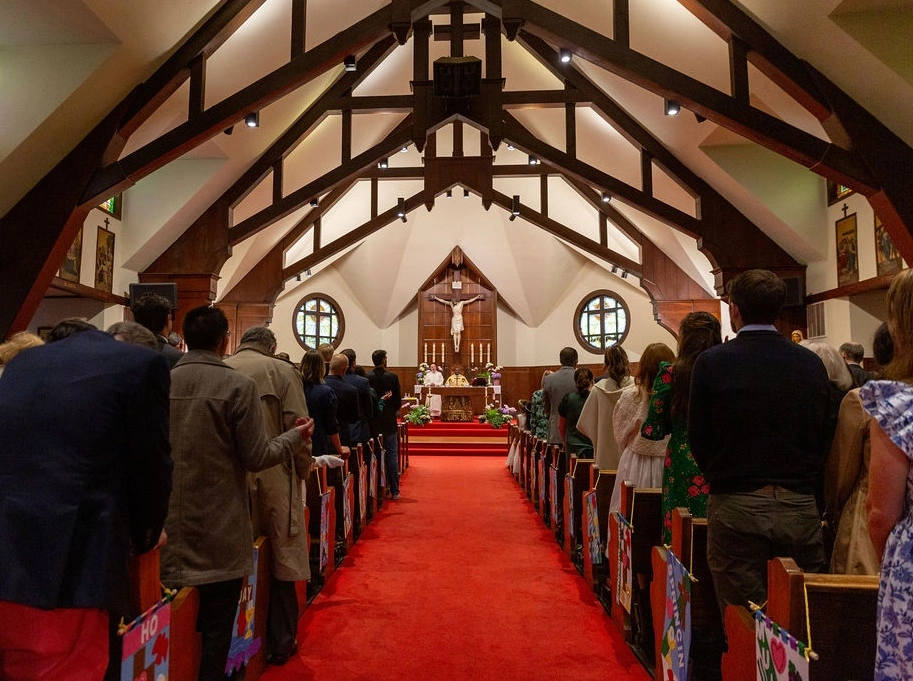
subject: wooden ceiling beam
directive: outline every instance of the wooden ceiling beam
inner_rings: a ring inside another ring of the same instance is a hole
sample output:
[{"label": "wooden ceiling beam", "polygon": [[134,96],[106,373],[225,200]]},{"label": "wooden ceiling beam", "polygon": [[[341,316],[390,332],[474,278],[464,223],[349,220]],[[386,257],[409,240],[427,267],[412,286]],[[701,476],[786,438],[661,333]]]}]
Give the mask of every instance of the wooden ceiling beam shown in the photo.
[{"label": "wooden ceiling beam", "polygon": [[[317,251],[289,265],[282,270],[282,279],[285,281],[319,264],[328,258],[356,244],[387,225],[400,219],[397,215],[398,207],[394,206],[324,246]],[[423,205],[423,192],[418,192],[405,200],[407,214]]]},{"label": "wooden ceiling beam", "polygon": [[509,113],[505,112],[505,138],[509,139],[524,151],[548,162],[566,174],[607,191],[614,197],[695,238],[700,235],[700,220],[655,198],[632,186],[541,141],[521,125]]},{"label": "wooden ceiling beam", "polygon": [[386,6],[346,29],[301,56],[296,58],[203,112],[195,119],[180,125],[125,157],[97,171],[82,198],[83,205],[94,205],[113,193],[121,191],[227,128],[242,120],[247,113],[261,109],[340,64],[346,55],[371,45],[390,33],[390,7]]},{"label": "wooden ceiling beam", "polygon": [[[615,265],[640,278],[642,269],[639,263],[581,234],[561,223],[521,203],[519,216],[559,239],[575,246],[610,263]],[[510,213],[512,209],[512,197],[497,191],[492,191],[492,202]]]},{"label": "wooden ceiling beam", "polygon": [[685,108],[743,136],[831,179],[864,193],[872,193],[876,182],[856,154],[810,134],[661,63],[635,51],[530,0],[503,0],[503,5],[510,13],[509,17],[502,10],[502,22],[507,23],[510,17],[517,17],[521,22],[524,31],[554,44],[568,45],[576,55],[661,97],[675,100]]},{"label": "wooden ceiling beam", "polygon": [[249,238],[268,226],[285,217],[307,203],[313,198],[333,189],[340,184],[349,182],[370,167],[374,167],[380,159],[389,156],[411,141],[412,121],[410,116],[378,144],[306,185],[288,194],[283,198],[230,228],[229,233],[229,242],[234,245]]}]

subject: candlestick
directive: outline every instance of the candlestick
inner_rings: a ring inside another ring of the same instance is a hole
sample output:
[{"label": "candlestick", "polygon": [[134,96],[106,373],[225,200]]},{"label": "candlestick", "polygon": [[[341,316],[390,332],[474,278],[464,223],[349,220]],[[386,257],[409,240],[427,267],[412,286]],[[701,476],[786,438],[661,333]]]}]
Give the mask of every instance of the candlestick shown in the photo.
[{"label": "candlestick", "polygon": [[443,365],[445,361],[445,344],[443,341],[441,344],[441,364]]},{"label": "candlestick", "polygon": [[436,344],[432,342],[432,362],[435,363],[436,361]]},{"label": "candlestick", "polygon": [[428,345],[426,341],[424,344],[424,357],[423,361],[427,364],[428,354],[427,356],[428,350]]},{"label": "candlestick", "polygon": [[471,364],[475,364],[475,348],[474,344],[470,343],[471,355]]},{"label": "candlestick", "polygon": [[487,362],[489,363],[491,362],[490,343],[488,343],[487,346]]}]

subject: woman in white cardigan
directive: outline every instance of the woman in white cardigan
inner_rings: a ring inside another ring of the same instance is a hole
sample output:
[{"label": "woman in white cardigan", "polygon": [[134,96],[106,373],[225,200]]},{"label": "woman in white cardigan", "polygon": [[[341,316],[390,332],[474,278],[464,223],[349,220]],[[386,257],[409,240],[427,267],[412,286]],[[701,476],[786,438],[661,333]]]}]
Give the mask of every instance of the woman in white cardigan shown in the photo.
[{"label": "woman in white cardigan", "polygon": [[620,455],[615,485],[610,502],[609,513],[620,510],[621,488],[624,481],[632,482],[637,487],[653,488],[662,486],[663,463],[668,437],[658,441],[648,440],[640,436],[642,424],[647,415],[652,387],[661,362],[674,362],[675,352],[664,343],[655,343],[647,346],[641,356],[634,384],[627,387],[622,391],[614,410],[613,418],[614,436]]}]

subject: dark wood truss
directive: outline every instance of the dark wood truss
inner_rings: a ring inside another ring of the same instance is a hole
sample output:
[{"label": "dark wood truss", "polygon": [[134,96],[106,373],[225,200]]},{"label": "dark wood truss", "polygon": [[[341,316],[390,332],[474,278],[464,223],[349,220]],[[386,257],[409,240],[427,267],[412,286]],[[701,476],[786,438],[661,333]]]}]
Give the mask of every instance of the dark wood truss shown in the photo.
[{"label": "dark wood truss", "polygon": [[[653,302],[712,299],[653,245],[620,211],[597,200],[601,191],[693,237],[714,266],[718,293],[731,274],[756,265],[802,277],[805,269],[667,149],[579,70],[559,63],[555,44],[617,75],[867,196],[906,260],[913,261],[913,197],[905,185],[913,166],[913,150],[815,69],[790,53],[751,17],[728,0],[679,0],[729,45],[731,93],[721,92],[629,48],[627,1],[613,2],[614,36],[608,38],[529,0],[395,0],[314,48],[305,50],[306,0],[293,0],[288,62],[219,103],[204,107],[206,59],[263,4],[263,0],[225,0],[148,80],[138,86],[0,221],[0,335],[26,326],[45,293],[68,247],[92,207],[257,111],[338,65],[347,54],[359,54],[357,73],[343,73],[148,269],[150,276],[217,275],[235,245],[320,198],[226,299],[272,302],[286,280],[340,252],[397,219],[395,209],[377,213],[377,161],[410,142],[426,154],[423,168],[388,170],[383,177],[421,177],[426,189],[406,200],[407,209],[432,208],[437,195],[459,184],[479,194],[486,209],[493,204],[511,210],[510,199],[492,188],[498,175],[560,175],[599,211],[600,241],[589,239],[548,217],[548,187],[543,178],[540,213],[521,205],[520,216],[574,246],[638,275]],[[590,106],[641,152],[641,186],[634,187],[576,158],[575,107]],[[449,40],[451,56],[463,56],[463,40],[484,35],[486,66],[479,98],[456,102],[435,97],[429,70],[429,41]],[[328,114],[344,117],[339,167],[303,187],[283,193],[283,162]],[[832,140],[821,140],[750,105],[747,64],[753,64],[820,120]],[[565,84],[561,90],[505,92],[501,68],[501,34],[518,41]],[[412,95],[352,97],[352,90],[399,44],[414,39]],[[371,219],[329,244],[320,243],[320,216],[358,181],[373,182]],[[122,158],[127,139],[186,81],[190,81],[187,121]],[[542,142],[510,114],[516,107],[565,107],[565,151]],[[381,143],[353,157],[351,153],[351,115],[379,110],[406,114]],[[483,147],[477,156],[465,156],[460,142],[451,158],[436,156],[434,130],[453,123],[460,141],[464,123],[482,130]],[[691,216],[653,195],[652,169],[660,168],[694,198],[698,210]],[[273,199],[267,207],[235,225],[232,209],[272,173]],[[543,167],[494,166],[492,152],[506,140],[544,160]],[[607,229],[610,222],[639,244],[642,259],[637,263],[607,248]],[[286,250],[310,230],[314,243],[313,254],[286,267],[281,263]],[[432,14],[449,14],[450,26],[432,26]],[[485,13],[479,24],[463,24],[464,13]]]}]

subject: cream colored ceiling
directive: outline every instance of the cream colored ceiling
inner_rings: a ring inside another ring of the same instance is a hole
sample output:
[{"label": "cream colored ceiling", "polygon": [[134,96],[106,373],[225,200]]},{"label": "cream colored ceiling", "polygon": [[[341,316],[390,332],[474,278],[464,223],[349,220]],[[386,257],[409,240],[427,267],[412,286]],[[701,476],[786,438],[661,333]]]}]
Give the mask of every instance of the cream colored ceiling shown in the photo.
[{"label": "cream colored ceiling", "polygon": [[[216,0],[1,0],[0,21],[0,214],[5,212],[136,84],[146,78],[216,5]],[[430,214],[423,207],[322,266],[335,266],[380,327],[391,324],[414,298],[414,291],[456,244],[488,275],[517,315],[534,327],[555,303],[570,273],[592,258],[493,206],[487,213],[476,195],[464,200],[460,190],[450,199],[441,196]],[[663,116],[661,99],[594,66],[577,61],[581,69],[666,146],[802,263],[824,256],[815,207],[824,208],[820,178],[686,112],[674,118]],[[743,0],[740,4],[788,48],[823,72],[909,143],[913,144],[910,25],[913,12],[911,2],[876,0],[805,0],[798,2]],[[139,271],[157,257],[338,75],[340,67],[262,110],[259,130],[236,125],[232,135],[220,134],[179,160],[138,183],[128,194],[126,265]],[[631,46],[723,91],[729,90],[726,45],[674,0],[631,0]],[[291,0],[270,0],[208,61],[206,102],[209,106],[271,71],[287,59]],[[579,158],[637,187],[639,155],[595,111],[580,108],[577,126]],[[330,116],[290,157],[284,176],[286,189],[297,188],[338,164],[340,125]],[[701,284],[711,290],[709,263],[690,239],[627,205],[618,208]],[[312,47],[385,4],[379,0],[309,0],[307,46]],[[222,273],[220,296],[240,280],[304,212],[300,210],[238,247]],[[561,88],[561,84],[517,43],[502,41],[507,90]],[[752,68],[752,100],[755,105],[819,137],[825,136],[818,122]],[[357,94],[408,94],[412,60],[412,41],[398,48],[358,89]],[[595,212],[558,178],[551,179],[550,215],[592,239],[596,229]],[[611,35],[611,15],[604,0],[540,0],[543,5],[604,34]],[[324,241],[368,220],[363,182],[323,218]],[[185,120],[187,86],[183,87],[132,137],[126,151],[135,149]],[[545,141],[564,149],[563,110],[516,110],[516,118]],[[355,115],[353,154],[374,145],[398,122],[399,115]],[[496,180],[496,189],[538,210],[538,180]],[[655,185],[660,198],[693,215],[694,202],[669,179],[657,174]],[[380,210],[417,191],[416,182],[381,182]],[[265,206],[269,199],[269,179],[235,211],[240,220]],[[636,249],[626,236],[612,230],[609,247],[637,260]],[[781,164],[790,192],[757,175]],[[420,155],[413,149],[390,158],[393,165],[420,165]],[[495,163],[522,163],[524,156],[500,147]],[[477,153],[478,134],[465,130],[466,154]],[[440,131],[439,154],[450,153],[450,128]],[[306,240],[288,254],[291,263],[311,250]],[[466,53],[485,57],[482,41],[467,42]],[[432,44],[432,58],[446,54],[448,44]]]}]

